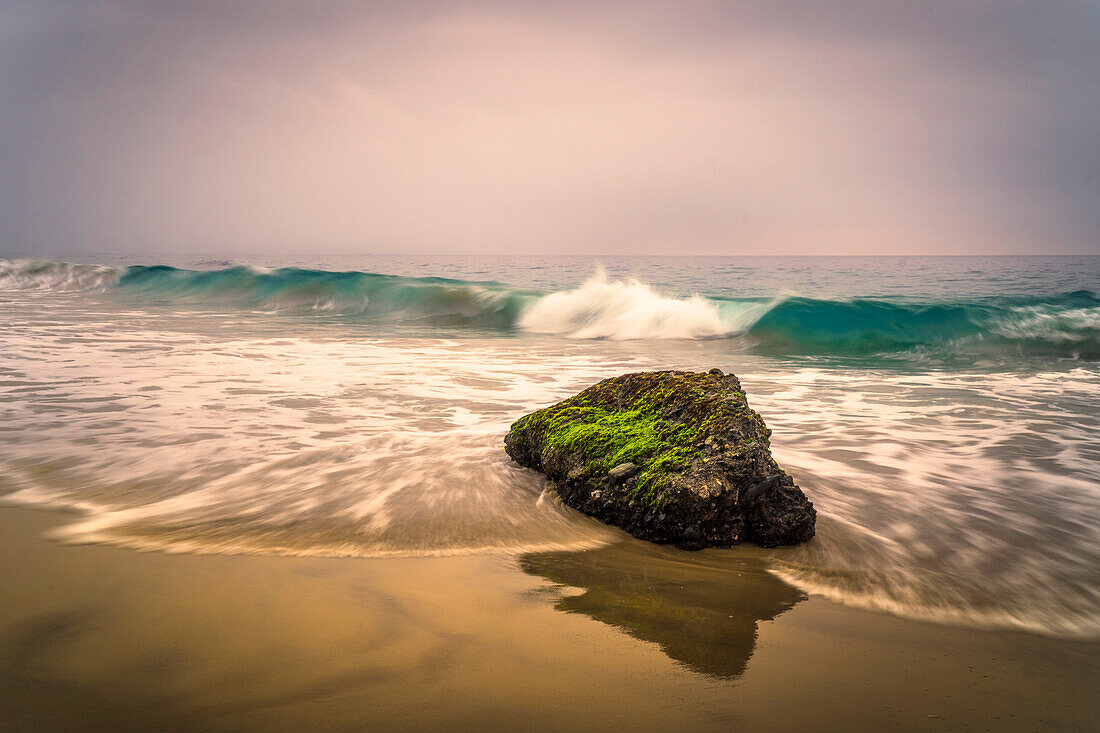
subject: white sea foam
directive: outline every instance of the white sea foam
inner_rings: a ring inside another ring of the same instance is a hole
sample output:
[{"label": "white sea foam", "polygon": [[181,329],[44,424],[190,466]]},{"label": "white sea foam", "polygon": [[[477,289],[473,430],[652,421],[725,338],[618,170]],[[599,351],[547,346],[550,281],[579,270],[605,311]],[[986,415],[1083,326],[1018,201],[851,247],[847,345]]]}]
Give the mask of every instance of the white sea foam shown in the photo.
[{"label": "white sea foam", "polygon": [[579,339],[631,340],[636,339],[700,339],[724,336],[731,332],[731,326],[723,321],[716,304],[698,295],[681,299],[664,296],[648,285],[636,280],[611,281],[601,268],[577,289],[553,293],[538,300],[523,313],[519,321],[520,328],[531,332],[561,335]]},{"label": "white sea foam", "polygon": [[107,287],[116,283],[123,273],[123,269],[101,265],[77,264],[56,261],[28,260],[9,261],[0,259],[0,289],[62,291],[81,291]]},{"label": "white sea foam", "polygon": [[491,344],[480,348],[428,340],[326,340],[206,337],[117,326],[108,322],[62,324],[53,312],[39,326],[27,324],[0,336],[0,389],[7,390],[19,429],[0,450],[0,493],[7,504],[72,510],[81,516],[51,534],[69,543],[102,543],[167,551],[361,556],[440,555],[490,551],[511,553],[595,547],[616,538],[616,532],[541,496],[548,485],[542,477],[510,462],[502,451],[502,435],[511,419],[611,373],[608,366],[559,354],[520,364]]},{"label": "white sea foam", "polygon": [[[818,595],[845,606],[880,612],[921,621],[974,628],[996,628],[1021,630],[1046,636],[1086,640],[1100,639],[1100,612],[1095,611],[1095,597],[1082,595],[1074,608],[1067,608],[1062,598],[1045,598],[1033,591],[1000,598],[1001,604],[993,600],[977,601],[961,591],[958,583],[945,584],[942,578],[932,573],[919,574],[902,567],[889,573],[865,572],[857,576],[840,573],[834,570],[823,572],[817,568],[778,563],[771,568],[772,574],[810,595]],[[867,547],[872,552],[879,548]]]},{"label": "white sea foam", "polygon": [[1048,306],[1027,306],[1013,309],[1010,317],[1002,317],[991,323],[993,332],[1011,339],[1034,339],[1039,338],[1056,342],[1076,340],[1087,334],[1095,334],[1100,331],[1100,310],[1095,307],[1068,308],[1059,308]]},{"label": "white sea foam", "polygon": [[776,551],[774,574],[806,591],[844,604],[922,620],[968,626],[1011,628],[1072,638],[1100,638],[1100,591],[1093,571],[1100,559],[1100,526],[1096,521],[1100,498],[1095,442],[1099,411],[1080,408],[1096,404],[1096,371],[1082,368],[1020,375],[1009,373],[900,373],[807,369],[777,374],[740,373],[754,407],[768,418],[776,460],[795,476],[819,509],[818,536],[808,544]]}]

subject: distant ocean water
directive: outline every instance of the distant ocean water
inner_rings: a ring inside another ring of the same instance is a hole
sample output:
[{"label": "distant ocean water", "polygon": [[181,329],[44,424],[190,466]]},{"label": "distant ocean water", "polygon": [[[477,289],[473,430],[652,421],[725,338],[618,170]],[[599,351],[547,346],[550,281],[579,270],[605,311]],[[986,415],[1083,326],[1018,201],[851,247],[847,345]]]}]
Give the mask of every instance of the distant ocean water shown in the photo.
[{"label": "distant ocean water", "polygon": [[811,544],[766,552],[775,573],[806,590],[855,605],[949,623],[1020,628],[1071,637],[1100,637],[1100,268],[1100,257],[906,258],[603,258],[409,257],[143,261],[117,257],[0,260],[0,490],[9,504],[51,507],[77,513],[57,538],[172,551],[378,556],[595,547],[622,535],[561,506],[542,478],[509,462],[500,442],[512,420],[607,376],[644,369],[721,367],[739,374],[752,404],[773,428],[773,451],[820,509],[819,535]]}]

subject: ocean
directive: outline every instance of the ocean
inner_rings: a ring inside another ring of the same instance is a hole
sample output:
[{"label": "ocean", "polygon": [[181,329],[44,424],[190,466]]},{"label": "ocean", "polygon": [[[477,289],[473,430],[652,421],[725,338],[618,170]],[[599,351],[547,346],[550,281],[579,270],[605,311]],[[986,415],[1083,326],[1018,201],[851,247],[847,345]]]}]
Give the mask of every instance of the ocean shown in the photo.
[{"label": "ocean", "polygon": [[604,378],[638,370],[719,368],[739,375],[751,405],[773,430],[772,452],[819,509],[818,537],[801,547],[703,551],[708,563],[761,556],[772,574],[805,593],[898,616],[969,627],[1018,629],[1077,640],[1100,636],[1100,257],[445,257],[179,258],[81,255],[49,260],[8,256],[0,265],[0,503],[67,511],[71,520],[49,532],[53,540],[183,553],[384,557],[490,553],[521,558],[537,552],[594,548],[621,542],[626,536],[562,505],[544,478],[509,461],[501,443],[512,421]]}]

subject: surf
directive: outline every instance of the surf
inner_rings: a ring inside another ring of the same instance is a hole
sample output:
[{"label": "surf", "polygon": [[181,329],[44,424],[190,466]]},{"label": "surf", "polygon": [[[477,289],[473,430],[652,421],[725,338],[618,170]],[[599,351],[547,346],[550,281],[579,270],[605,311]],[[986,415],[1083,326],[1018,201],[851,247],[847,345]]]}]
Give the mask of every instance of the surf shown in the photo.
[{"label": "surf", "polygon": [[871,356],[875,355],[1051,357],[1094,361],[1100,359],[1100,297],[1091,290],[1036,295],[946,299],[867,297],[816,298],[798,294],[745,297],[664,291],[638,279],[612,279],[600,267],[578,286],[546,291],[520,288],[496,282],[436,277],[412,277],[369,272],[237,265],[208,270],[174,268],[166,265],[117,267],[49,261],[0,261],[0,289],[107,293],[137,307],[224,309],[302,317],[321,317],[357,323],[401,324],[544,335],[577,340],[734,340],[756,353],[775,355]]}]

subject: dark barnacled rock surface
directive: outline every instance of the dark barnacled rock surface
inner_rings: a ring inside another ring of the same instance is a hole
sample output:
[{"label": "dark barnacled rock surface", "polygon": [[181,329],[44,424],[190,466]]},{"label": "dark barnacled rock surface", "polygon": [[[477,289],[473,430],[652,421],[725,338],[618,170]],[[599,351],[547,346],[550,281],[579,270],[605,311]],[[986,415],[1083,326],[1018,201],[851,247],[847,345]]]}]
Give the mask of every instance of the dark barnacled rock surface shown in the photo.
[{"label": "dark barnacled rock surface", "polygon": [[715,369],[706,374],[674,371],[636,373],[605,380],[562,402],[526,416],[515,422],[505,439],[507,453],[520,464],[544,472],[556,485],[563,502],[643,539],[693,550],[708,546],[726,547],[748,540],[766,547],[804,542],[814,536],[816,511],[790,476],[776,464],[769,450],[770,431],[758,414],[749,408],[738,378]]}]

